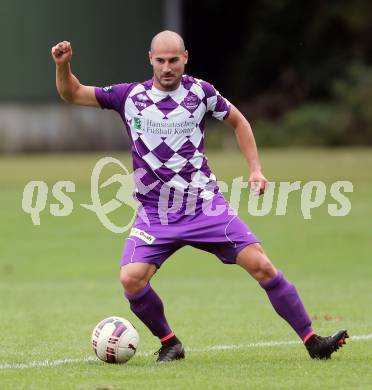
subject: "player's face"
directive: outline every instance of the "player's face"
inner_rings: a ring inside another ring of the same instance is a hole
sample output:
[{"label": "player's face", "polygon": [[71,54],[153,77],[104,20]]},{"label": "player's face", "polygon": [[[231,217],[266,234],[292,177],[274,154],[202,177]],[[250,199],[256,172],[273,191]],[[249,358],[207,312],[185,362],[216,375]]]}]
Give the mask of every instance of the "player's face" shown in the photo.
[{"label": "player's face", "polygon": [[181,52],[178,50],[169,51],[161,50],[155,50],[149,53],[150,62],[153,67],[154,77],[154,85],[161,90],[168,91],[176,89],[179,85],[181,78],[184,73],[185,65],[187,63],[188,55],[187,51]]}]

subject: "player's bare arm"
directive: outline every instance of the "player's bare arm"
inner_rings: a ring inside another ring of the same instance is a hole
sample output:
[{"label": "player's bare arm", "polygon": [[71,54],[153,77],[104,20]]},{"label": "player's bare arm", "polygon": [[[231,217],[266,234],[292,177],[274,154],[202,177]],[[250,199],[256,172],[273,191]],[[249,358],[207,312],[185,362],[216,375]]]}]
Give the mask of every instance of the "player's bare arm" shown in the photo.
[{"label": "player's bare arm", "polygon": [[52,47],[51,54],[56,65],[56,84],[59,95],[65,102],[81,105],[99,107],[98,103],[95,96],[94,86],[86,86],[80,83],[76,76],[74,76],[71,70],[72,48],[71,43],[67,41],[63,41]]},{"label": "player's bare arm", "polygon": [[234,128],[238,144],[248,163],[250,172],[249,181],[252,190],[258,194],[263,194],[267,185],[267,180],[261,171],[261,167],[256,144],[253,132],[249,123],[242,113],[234,106],[232,104],[231,111],[225,121],[227,123]]}]

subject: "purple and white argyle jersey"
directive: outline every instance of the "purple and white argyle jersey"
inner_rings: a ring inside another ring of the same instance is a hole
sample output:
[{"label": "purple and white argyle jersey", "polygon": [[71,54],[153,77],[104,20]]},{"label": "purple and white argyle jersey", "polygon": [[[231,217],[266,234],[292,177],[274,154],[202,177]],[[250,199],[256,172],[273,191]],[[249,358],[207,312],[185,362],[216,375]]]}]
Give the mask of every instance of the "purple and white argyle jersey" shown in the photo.
[{"label": "purple and white argyle jersey", "polygon": [[[153,81],[149,80],[142,83],[124,83],[102,88],[95,88],[96,98],[102,108],[113,109],[119,113],[125,125],[131,141],[132,149],[133,167],[134,171],[141,168],[145,174],[140,177],[140,186],[137,179],[135,196],[143,205],[154,205],[158,203],[161,189],[164,185],[186,194],[190,190],[202,199],[211,199],[218,190],[215,176],[209,168],[204,148],[204,130],[207,113],[220,120],[224,120],[230,112],[231,104],[208,82],[185,75],[183,75],[180,86],[174,91],[160,91],[153,86]],[[141,187],[152,189],[149,191],[141,191]]]}]

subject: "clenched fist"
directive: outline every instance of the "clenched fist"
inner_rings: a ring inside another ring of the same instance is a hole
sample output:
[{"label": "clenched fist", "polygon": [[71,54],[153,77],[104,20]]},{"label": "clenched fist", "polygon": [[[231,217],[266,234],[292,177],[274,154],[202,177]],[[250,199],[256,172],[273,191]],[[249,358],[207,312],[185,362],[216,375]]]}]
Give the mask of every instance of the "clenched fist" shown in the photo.
[{"label": "clenched fist", "polygon": [[63,41],[52,47],[51,53],[54,60],[57,65],[69,63],[71,61],[72,55],[72,47],[70,42],[67,41]]}]

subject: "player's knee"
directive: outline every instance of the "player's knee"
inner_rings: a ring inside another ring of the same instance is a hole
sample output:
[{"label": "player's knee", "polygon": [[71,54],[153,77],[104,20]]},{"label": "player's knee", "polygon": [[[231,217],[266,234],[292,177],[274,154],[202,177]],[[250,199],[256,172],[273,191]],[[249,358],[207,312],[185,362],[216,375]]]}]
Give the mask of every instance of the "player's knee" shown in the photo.
[{"label": "player's knee", "polygon": [[273,278],[276,274],[276,270],[270,260],[265,257],[265,259],[264,259],[260,262],[258,272],[258,276],[257,281],[262,282],[267,281]]},{"label": "player's knee", "polygon": [[260,244],[252,244],[246,248],[239,254],[237,259],[237,263],[241,266],[247,271],[259,282],[263,282],[272,279],[276,274],[276,270],[264,251]]},{"label": "player's knee", "polygon": [[142,278],[137,277],[139,276],[134,276],[127,272],[123,271],[122,271],[120,275],[120,281],[124,289],[127,294],[132,295],[137,293],[141,291],[145,286],[147,282],[147,281]]},{"label": "player's knee", "polygon": [[259,248],[257,254],[256,261],[253,263],[254,265],[250,271],[251,275],[259,282],[264,282],[269,280],[276,276],[276,269],[271,262],[264,252],[261,248]]}]

